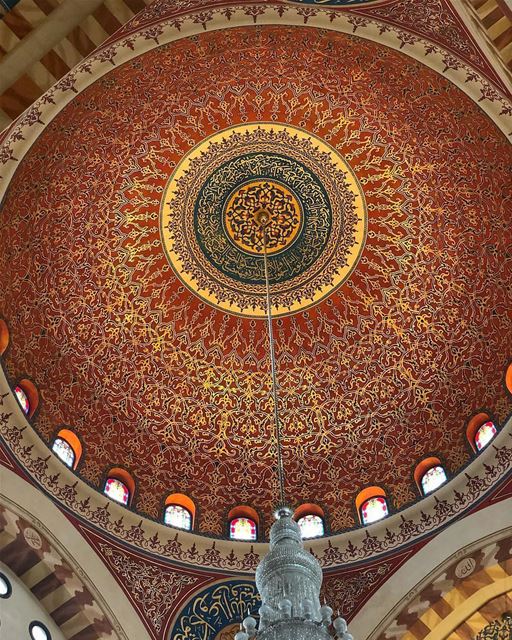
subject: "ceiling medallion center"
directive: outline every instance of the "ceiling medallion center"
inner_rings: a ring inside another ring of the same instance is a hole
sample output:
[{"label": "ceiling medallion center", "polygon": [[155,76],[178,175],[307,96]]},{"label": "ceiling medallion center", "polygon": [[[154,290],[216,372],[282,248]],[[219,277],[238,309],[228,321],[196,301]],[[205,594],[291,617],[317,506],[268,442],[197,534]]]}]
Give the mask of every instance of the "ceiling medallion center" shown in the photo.
[{"label": "ceiling medallion center", "polygon": [[228,201],[224,210],[224,223],[227,234],[233,243],[243,251],[255,255],[262,255],[264,247],[263,236],[263,228],[266,227],[267,249],[267,255],[277,254],[291,246],[296,239],[301,229],[303,221],[302,209],[296,195],[289,189],[283,185],[273,180],[254,180],[235,189]]},{"label": "ceiling medallion center", "polygon": [[[338,151],[316,135],[295,126],[276,123],[260,122],[236,125],[212,135],[199,143],[182,158],[171,175],[164,193],[161,210],[161,235],[165,253],[177,277],[196,295],[214,307],[239,315],[260,318],[266,317],[266,291],[263,260],[263,225],[266,229],[269,281],[273,303],[273,314],[277,317],[304,310],[316,304],[336,290],[349,277],[359,260],[366,239],[367,209],[361,186],[348,163]],[[269,216],[262,226],[261,211]]]}]

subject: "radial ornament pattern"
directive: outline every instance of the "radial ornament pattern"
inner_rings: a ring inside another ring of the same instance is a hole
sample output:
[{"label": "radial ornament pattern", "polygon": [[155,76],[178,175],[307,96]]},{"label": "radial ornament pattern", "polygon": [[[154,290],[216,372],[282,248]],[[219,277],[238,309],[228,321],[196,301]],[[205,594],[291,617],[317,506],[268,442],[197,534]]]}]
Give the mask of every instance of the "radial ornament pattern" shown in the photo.
[{"label": "radial ornament pattern", "polygon": [[[11,337],[7,362],[12,379],[30,374],[42,395],[35,426],[49,443],[60,425],[70,425],[85,445],[79,472],[101,491],[108,468],[122,464],[137,480],[132,507],[161,521],[164,498],[172,492],[189,494],[198,506],[197,524],[203,532],[226,536],[226,515],[233,506],[246,503],[259,511],[262,532],[277,497],[267,335],[261,312],[260,242],[251,222],[253,203],[264,203],[269,191],[280,194],[284,225],[276,227],[273,284],[281,314],[275,324],[287,494],[296,503],[320,502],[333,532],[358,522],[352,500],[363,485],[385,486],[392,510],[419,496],[412,474],[416,461],[437,454],[451,477],[470,456],[463,423],[482,406],[501,422],[511,409],[501,379],[512,350],[510,219],[512,155],[508,142],[478,106],[447,80],[403,54],[357,37],[305,27],[257,26],[207,32],[161,46],[113,70],[83,91],[49,123],[19,166],[5,198],[0,223],[5,249],[0,254],[0,288]],[[301,186],[288,175],[300,170],[326,213],[318,220]],[[298,255],[313,222],[318,245]],[[244,150],[234,142],[249,132],[251,141]],[[209,198],[219,198],[216,218],[208,209]],[[237,181],[242,161],[253,167]],[[275,144],[254,141],[273,135]],[[226,253],[237,258],[232,271]]]},{"label": "radial ornament pattern", "polygon": [[176,274],[188,288],[205,301],[226,311],[254,317],[264,317],[266,313],[266,294],[263,263],[263,235],[256,215],[264,209],[270,215],[267,227],[270,281],[274,316],[283,315],[307,308],[329,295],[346,280],[356,265],[364,246],[367,222],[366,204],[359,184],[348,164],[335,150],[316,136],[298,128],[277,123],[257,123],[237,126],[221,131],[195,146],[176,167],[166,188],[162,213],[162,236],[167,255]]}]

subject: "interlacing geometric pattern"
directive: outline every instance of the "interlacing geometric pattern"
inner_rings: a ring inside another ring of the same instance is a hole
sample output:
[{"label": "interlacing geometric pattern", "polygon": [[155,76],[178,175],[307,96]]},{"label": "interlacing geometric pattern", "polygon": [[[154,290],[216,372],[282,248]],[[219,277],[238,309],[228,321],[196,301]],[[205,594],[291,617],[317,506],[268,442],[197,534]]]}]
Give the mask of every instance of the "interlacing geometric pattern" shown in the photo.
[{"label": "interlacing geometric pattern", "polygon": [[503,385],[503,365],[512,348],[510,257],[506,255],[509,195],[504,192],[512,166],[511,146],[481,110],[455,86],[417,61],[372,42],[334,32],[298,27],[258,26],[208,32],[154,49],[113,70],[76,97],[41,133],[10,184],[0,225],[6,248],[0,258],[0,279],[13,341],[6,360],[13,379],[18,371],[31,372],[43,397],[36,427],[48,442],[60,424],[73,426],[87,450],[80,473],[94,485],[101,488],[108,464],[125,464],[137,479],[136,509],[160,519],[161,497],[174,490],[201,499],[200,530],[223,535],[226,512],[236,504],[248,503],[269,517],[276,497],[275,451],[269,397],[267,342],[263,322],[219,312],[180,285],[163,251],[158,220],[164,189],[175,166],[189,149],[219,129],[243,122],[293,122],[338,148],[360,181],[368,208],[369,225],[364,251],[355,271],[337,291],[307,312],[276,320],[276,330],[285,464],[289,495],[299,504],[321,495],[334,531],[354,525],[353,499],[357,487],[377,481],[385,483],[397,508],[418,498],[410,466],[429,452],[443,453],[450,475],[467,461],[469,453],[463,432],[463,421],[479,406],[491,407],[500,423],[511,409]]}]

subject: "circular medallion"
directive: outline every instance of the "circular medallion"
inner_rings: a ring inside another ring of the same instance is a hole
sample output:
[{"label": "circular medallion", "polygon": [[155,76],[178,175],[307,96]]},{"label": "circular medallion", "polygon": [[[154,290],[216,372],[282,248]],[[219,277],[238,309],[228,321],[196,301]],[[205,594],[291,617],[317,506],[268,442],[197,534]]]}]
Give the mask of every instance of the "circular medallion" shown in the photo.
[{"label": "circular medallion", "polygon": [[24,537],[28,545],[32,548],[37,550],[42,548],[42,539],[39,533],[34,529],[30,527],[26,527],[23,532]]},{"label": "circular medallion", "polygon": [[254,317],[265,317],[266,309],[261,213],[269,217],[266,229],[268,265],[274,316],[285,315],[306,309],[326,297],[347,279],[357,263],[364,245],[367,217],[365,202],[359,183],[345,159],[322,139],[297,127],[272,123],[236,125],[211,136],[194,147],[179,163],[170,178],[165,191],[161,211],[161,234],[166,254],[176,274],[191,291],[213,306],[232,313]]},{"label": "circular medallion", "polygon": [[[276,254],[293,244],[299,232],[303,220],[302,211],[297,197],[287,187],[272,180],[255,180],[235,189],[224,210],[224,224],[229,237],[238,248],[252,255],[261,255],[265,249],[268,255]],[[264,225],[261,219],[263,215],[267,216]]]},{"label": "circular medallion", "polygon": [[462,579],[467,577],[472,574],[476,566],[476,562],[474,558],[470,557],[462,560],[457,564],[455,570],[455,574],[457,578]]}]

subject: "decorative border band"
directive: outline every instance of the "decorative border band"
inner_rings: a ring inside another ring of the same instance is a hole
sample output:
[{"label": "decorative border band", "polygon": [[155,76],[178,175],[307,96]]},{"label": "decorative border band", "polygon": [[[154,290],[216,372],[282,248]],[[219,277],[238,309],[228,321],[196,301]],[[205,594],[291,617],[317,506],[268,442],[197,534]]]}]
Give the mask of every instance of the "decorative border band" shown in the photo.
[{"label": "decorative border band", "polygon": [[0,148],[0,202],[4,195],[15,169],[34,141],[51,120],[78,94],[91,84],[114,68],[158,46],[207,31],[245,26],[268,25],[308,26],[356,35],[402,52],[438,72],[456,85],[478,104],[506,135],[512,135],[512,105],[492,84],[464,61],[431,42],[398,28],[367,17],[320,7],[270,5],[243,5],[226,8],[214,8],[168,19],[129,35],[98,50],[78,65],[59,81],[39,99],[4,133]]},{"label": "decorative border band", "polygon": [[[165,557],[177,563],[238,573],[252,573],[267,550],[267,544],[237,542],[176,530],[142,516],[112,501],[80,479],[50,451],[25,418],[2,370],[0,374],[0,433],[12,453],[36,483],[54,499],[58,504],[102,531],[147,553]],[[424,498],[417,503],[370,526],[311,541],[307,545],[325,569],[344,568],[394,551],[423,537],[430,535],[466,513],[487,495],[497,483],[512,472],[512,416],[493,442],[462,472],[431,495]]]}]

